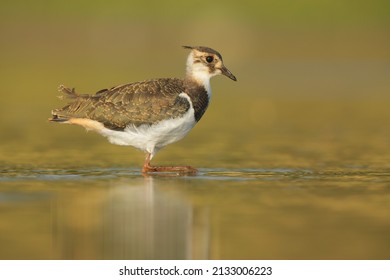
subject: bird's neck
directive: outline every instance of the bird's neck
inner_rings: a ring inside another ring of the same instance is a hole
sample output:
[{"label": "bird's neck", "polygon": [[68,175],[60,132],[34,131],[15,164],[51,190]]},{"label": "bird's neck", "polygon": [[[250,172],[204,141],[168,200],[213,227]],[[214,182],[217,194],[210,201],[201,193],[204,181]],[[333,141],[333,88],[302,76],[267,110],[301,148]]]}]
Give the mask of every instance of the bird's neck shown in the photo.
[{"label": "bird's neck", "polygon": [[207,67],[206,67],[200,62],[195,62],[194,59],[192,52],[187,59],[186,78],[186,83],[203,87],[206,91],[210,99],[211,96],[211,92],[210,81],[211,76]]},{"label": "bird's neck", "polygon": [[209,78],[205,78],[201,76],[187,75],[185,81],[186,81],[186,85],[190,86],[190,88],[200,87],[204,88],[207,93],[209,96],[210,99],[211,95],[211,91],[210,80]]}]

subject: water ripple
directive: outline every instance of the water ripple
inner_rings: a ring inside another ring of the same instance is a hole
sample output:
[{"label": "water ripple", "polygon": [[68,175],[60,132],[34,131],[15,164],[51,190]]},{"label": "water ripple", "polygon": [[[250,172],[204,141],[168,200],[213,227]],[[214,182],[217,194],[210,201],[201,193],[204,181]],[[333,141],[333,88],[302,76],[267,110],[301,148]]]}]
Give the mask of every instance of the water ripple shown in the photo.
[{"label": "water ripple", "polygon": [[[247,168],[243,169],[205,168],[201,168],[196,176],[184,176],[172,173],[164,173],[147,175],[154,177],[164,177],[189,178],[195,180],[237,181],[250,180],[275,181],[290,180],[342,180],[372,180],[384,182],[390,181],[390,173],[388,169],[377,170],[353,168],[355,169],[319,170],[284,168],[262,169]],[[139,168],[99,168],[65,169],[55,169],[51,168],[45,169],[21,168],[12,168],[0,170],[0,182],[23,181],[58,181],[97,180],[138,177],[142,175]]]}]

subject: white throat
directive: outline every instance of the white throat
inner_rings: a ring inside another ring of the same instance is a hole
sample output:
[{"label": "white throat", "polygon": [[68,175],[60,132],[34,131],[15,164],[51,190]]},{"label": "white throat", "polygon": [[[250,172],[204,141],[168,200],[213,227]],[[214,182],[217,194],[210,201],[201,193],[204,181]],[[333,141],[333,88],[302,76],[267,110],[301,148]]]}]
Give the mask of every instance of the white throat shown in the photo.
[{"label": "white throat", "polygon": [[186,67],[186,72],[187,78],[194,80],[205,87],[210,99],[211,95],[210,78],[216,75],[209,72],[209,68],[202,63],[194,63],[194,57],[192,51],[188,57]]}]

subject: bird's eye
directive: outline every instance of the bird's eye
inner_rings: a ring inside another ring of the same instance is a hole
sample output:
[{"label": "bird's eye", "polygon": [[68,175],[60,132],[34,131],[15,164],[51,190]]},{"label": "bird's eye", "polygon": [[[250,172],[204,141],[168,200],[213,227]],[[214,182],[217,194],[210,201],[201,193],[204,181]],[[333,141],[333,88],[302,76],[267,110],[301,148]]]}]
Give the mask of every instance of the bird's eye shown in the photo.
[{"label": "bird's eye", "polygon": [[206,59],[207,62],[209,63],[213,62],[214,59],[213,56],[207,56]]}]

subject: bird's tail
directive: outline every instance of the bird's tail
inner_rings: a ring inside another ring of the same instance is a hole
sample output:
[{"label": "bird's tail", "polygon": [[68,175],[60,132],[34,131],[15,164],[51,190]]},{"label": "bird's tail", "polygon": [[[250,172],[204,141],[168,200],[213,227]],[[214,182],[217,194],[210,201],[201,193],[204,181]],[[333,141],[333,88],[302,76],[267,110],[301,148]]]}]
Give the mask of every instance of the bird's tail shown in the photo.
[{"label": "bird's tail", "polygon": [[[87,95],[76,93],[75,88],[69,88],[63,85],[60,85],[57,90],[63,94],[58,96],[59,99],[75,99],[86,96]],[[47,119],[52,122],[59,122],[64,123],[68,121],[70,117],[66,116],[62,116],[64,115],[60,113],[64,111],[64,109],[68,107],[70,105],[68,105],[61,109],[56,109],[52,110],[52,118]]]},{"label": "bird's tail", "polygon": [[49,118],[48,121],[53,122],[65,123],[66,122],[70,119],[69,118],[63,117],[56,115],[55,110],[53,110],[52,113],[52,118]]}]

